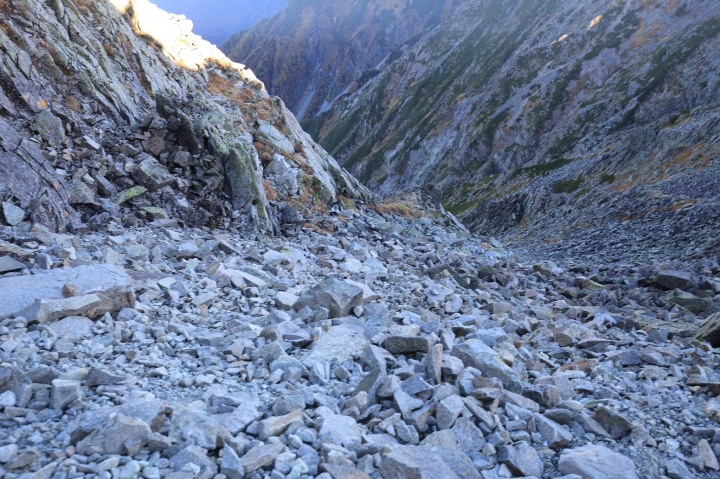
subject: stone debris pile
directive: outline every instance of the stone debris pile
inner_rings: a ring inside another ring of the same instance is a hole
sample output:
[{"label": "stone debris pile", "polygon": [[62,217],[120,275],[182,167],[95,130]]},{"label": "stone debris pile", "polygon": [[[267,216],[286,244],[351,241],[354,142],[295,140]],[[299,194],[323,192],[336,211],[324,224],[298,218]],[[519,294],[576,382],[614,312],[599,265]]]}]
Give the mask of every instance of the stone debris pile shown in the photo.
[{"label": "stone debris pile", "polygon": [[75,236],[53,234],[39,227],[16,229],[3,245],[0,319],[0,476],[7,478],[312,478],[608,478],[712,478],[720,472],[720,378],[717,347],[720,281],[718,264],[635,266],[617,264],[601,268],[524,262],[490,238],[476,239],[431,217],[412,220],[363,208],[332,210],[281,238],[242,237],[237,230],[181,229],[175,220],[159,220],[146,227],[125,228],[114,222],[97,231]]}]

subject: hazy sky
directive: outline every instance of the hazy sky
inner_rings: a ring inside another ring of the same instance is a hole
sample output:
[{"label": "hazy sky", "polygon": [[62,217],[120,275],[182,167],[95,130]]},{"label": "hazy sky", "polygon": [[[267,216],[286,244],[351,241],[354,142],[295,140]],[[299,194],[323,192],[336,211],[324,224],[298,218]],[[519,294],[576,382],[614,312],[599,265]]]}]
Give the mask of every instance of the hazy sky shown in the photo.
[{"label": "hazy sky", "polygon": [[225,40],[238,31],[252,26],[261,20],[278,12],[287,4],[289,0],[151,0],[163,9],[173,13],[184,14],[194,22],[195,26],[194,31],[210,41],[218,44]]}]

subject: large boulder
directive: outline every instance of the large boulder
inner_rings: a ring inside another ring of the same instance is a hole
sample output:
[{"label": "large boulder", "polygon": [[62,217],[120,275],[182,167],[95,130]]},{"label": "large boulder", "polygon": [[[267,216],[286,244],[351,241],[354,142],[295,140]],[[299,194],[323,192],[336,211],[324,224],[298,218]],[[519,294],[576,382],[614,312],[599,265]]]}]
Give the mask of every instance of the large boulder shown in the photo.
[{"label": "large boulder", "polygon": [[329,318],[335,318],[347,316],[354,308],[361,305],[363,300],[363,289],[359,287],[334,278],[328,278],[305,293],[300,298],[293,306],[294,310],[299,310],[306,306],[313,308],[317,306],[323,307],[329,310]]},{"label": "large boulder", "polygon": [[[0,303],[0,320],[20,316],[33,320],[39,317],[41,321],[75,315],[84,316],[101,306],[99,302],[105,301],[110,311],[118,311],[126,307],[134,307],[135,295],[131,279],[122,268],[111,265],[92,265],[73,268],[56,269],[49,272],[30,276],[17,276],[0,279],[0,290],[4,299]],[[67,283],[76,287],[80,298],[76,297],[64,298],[63,288]]]},{"label": "large boulder", "polygon": [[149,155],[145,155],[141,162],[134,169],[133,175],[137,182],[148,188],[149,190],[154,191],[171,184],[175,181],[175,177],[168,171],[166,167],[159,163],[157,159]]},{"label": "large boulder", "polygon": [[481,477],[466,454],[456,448],[421,446],[393,446],[392,451],[383,455],[380,469],[383,479],[480,479]]},{"label": "large boulder", "polygon": [[479,340],[471,339],[452,348],[451,355],[461,359],[464,365],[474,367],[482,371],[484,377],[496,378],[507,384],[509,380],[516,378],[517,374],[502,360],[498,353]]},{"label": "large boulder", "polygon": [[664,270],[659,272],[655,278],[655,284],[663,288],[670,289],[674,289],[687,290],[694,285],[694,280],[691,274],[682,271],[668,270]]},{"label": "large boulder", "polygon": [[322,361],[330,362],[335,358],[339,364],[352,357],[353,352],[362,350],[367,346],[368,342],[365,338],[364,333],[364,329],[358,325],[347,322],[340,325],[332,327],[318,339],[309,355],[304,358],[303,362],[307,367],[311,367],[315,362]]},{"label": "large boulder", "polygon": [[707,319],[701,326],[694,337],[700,341],[708,341],[714,348],[720,347],[720,313],[716,313],[707,318]]},{"label": "large boulder", "polygon": [[141,448],[152,431],[147,423],[139,419],[130,417],[117,413],[112,415],[106,424],[101,428],[96,430],[77,444],[77,451],[81,454],[87,455],[96,454],[132,454]]},{"label": "large boulder", "polygon": [[638,479],[635,469],[635,465],[632,460],[603,446],[590,444],[582,447],[566,450],[561,454],[558,466],[559,473],[567,475],[576,474],[585,479]]}]

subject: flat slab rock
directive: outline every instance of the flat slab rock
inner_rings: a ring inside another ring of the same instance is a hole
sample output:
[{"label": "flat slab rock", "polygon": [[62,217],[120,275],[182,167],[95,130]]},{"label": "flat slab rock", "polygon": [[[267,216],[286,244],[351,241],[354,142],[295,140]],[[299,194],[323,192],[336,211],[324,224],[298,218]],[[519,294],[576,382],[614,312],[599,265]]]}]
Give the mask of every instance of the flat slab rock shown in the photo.
[{"label": "flat slab rock", "polygon": [[323,335],[318,340],[309,355],[302,361],[307,367],[318,361],[331,361],[336,358],[340,362],[351,358],[353,352],[363,350],[368,343],[364,336],[364,329],[360,326],[349,321],[331,328]]},{"label": "flat slab rock", "polygon": [[0,304],[0,320],[14,317],[21,316],[25,310],[29,310],[38,300],[49,299],[63,299],[63,286],[69,283],[75,286],[81,295],[102,294],[112,301],[113,310],[118,311],[125,307],[133,307],[135,299],[134,290],[131,279],[122,268],[111,265],[94,265],[59,269],[36,275],[0,278],[0,290],[4,299]]},{"label": "flat slab rock", "polygon": [[599,445],[587,445],[577,448],[563,451],[558,464],[558,470],[564,475],[576,474],[585,479],[638,479],[635,469],[635,465],[632,460],[621,454]]}]

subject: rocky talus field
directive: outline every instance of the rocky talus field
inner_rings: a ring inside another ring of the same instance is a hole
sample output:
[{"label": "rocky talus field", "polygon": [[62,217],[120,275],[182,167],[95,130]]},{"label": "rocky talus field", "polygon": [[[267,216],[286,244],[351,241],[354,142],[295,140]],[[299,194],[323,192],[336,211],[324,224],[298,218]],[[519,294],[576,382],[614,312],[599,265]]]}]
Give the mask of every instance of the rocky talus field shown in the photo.
[{"label": "rocky talus field", "polygon": [[[658,257],[638,251],[616,257],[602,235],[554,251],[538,243],[518,251],[487,235],[472,234],[430,196],[412,192],[380,202],[304,132],[280,98],[270,96],[253,73],[192,33],[185,19],[163,12],[145,0],[0,0],[0,478],[7,479],[240,479],[436,479],[555,478],[574,479],[717,478],[720,470],[720,270],[715,245],[684,244],[682,261],[659,254],[681,245],[657,241]],[[691,222],[672,238],[698,233]],[[617,251],[624,252],[623,231],[616,231]],[[712,223],[701,234],[713,235]]]}]

